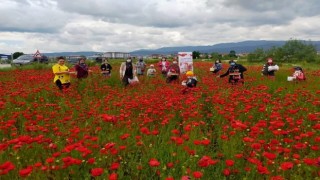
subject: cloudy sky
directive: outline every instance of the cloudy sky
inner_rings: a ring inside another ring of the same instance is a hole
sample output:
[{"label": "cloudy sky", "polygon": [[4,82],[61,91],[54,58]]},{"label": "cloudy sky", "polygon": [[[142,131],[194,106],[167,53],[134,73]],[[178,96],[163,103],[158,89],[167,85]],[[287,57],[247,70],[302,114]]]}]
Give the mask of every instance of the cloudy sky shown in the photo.
[{"label": "cloudy sky", "polygon": [[289,40],[290,38],[302,40],[320,40],[320,4],[318,0],[156,0],[33,0],[1,0],[0,13],[0,53],[11,53],[16,52],[33,53],[38,49],[42,52],[85,51],[121,51],[128,52],[140,49],[153,49],[171,46],[206,45],[229,42],[237,42],[247,40]]}]

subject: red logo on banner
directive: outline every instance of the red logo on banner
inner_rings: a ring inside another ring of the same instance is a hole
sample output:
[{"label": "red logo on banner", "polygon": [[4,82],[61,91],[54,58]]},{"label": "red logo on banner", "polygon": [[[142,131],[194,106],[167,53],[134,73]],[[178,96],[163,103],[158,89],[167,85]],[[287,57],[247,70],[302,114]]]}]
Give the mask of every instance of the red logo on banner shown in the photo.
[{"label": "red logo on banner", "polygon": [[183,54],[178,54],[178,55],[183,57],[189,54],[185,53],[181,53]]}]

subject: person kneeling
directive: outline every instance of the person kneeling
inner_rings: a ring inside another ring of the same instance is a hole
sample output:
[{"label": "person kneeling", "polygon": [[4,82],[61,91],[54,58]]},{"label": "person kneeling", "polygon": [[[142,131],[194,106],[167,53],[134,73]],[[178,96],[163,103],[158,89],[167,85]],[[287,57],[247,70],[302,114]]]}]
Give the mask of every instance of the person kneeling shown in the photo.
[{"label": "person kneeling", "polygon": [[187,87],[183,89],[182,92],[182,93],[186,93],[190,88],[192,88],[196,87],[198,81],[196,77],[192,71],[187,71],[187,74],[186,72],[187,79],[183,81],[182,80],[182,85]]},{"label": "person kneeling", "polygon": [[301,67],[294,67],[294,71],[295,70],[292,76],[288,76],[288,81],[292,81],[294,80],[301,81],[306,80],[305,74],[304,73]]}]

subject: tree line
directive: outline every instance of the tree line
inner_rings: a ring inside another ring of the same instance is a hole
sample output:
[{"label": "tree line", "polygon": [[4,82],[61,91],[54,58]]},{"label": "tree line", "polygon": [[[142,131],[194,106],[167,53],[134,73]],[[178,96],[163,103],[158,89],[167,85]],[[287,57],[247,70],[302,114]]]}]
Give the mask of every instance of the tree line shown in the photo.
[{"label": "tree line", "polygon": [[[310,42],[299,40],[288,40],[283,46],[279,47],[273,47],[265,51],[263,48],[258,48],[254,51],[248,54],[246,58],[249,62],[262,62],[266,60],[266,59],[270,57],[274,59],[278,62],[287,63],[302,62],[300,61],[311,62],[320,62],[320,59],[317,53],[316,47]],[[232,49],[227,55],[223,56],[219,53],[215,52],[211,53],[205,53],[205,58],[220,59],[220,60],[227,59],[232,59],[237,58],[236,52]],[[193,58],[196,59],[200,58],[200,51],[193,51]]]},{"label": "tree line", "polygon": [[311,42],[309,42],[298,40],[288,40],[283,46],[279,47],[272,47],[271,49],[265,50],[261,48],[256,49],[254,52],[248,54],[247,60],[250,62],[258,62],[265,61],[266,58],[270,57],[274,59],[278,62],[289,63],[305,61],[306,62],[314,62],[319,61],[316,48]]}]

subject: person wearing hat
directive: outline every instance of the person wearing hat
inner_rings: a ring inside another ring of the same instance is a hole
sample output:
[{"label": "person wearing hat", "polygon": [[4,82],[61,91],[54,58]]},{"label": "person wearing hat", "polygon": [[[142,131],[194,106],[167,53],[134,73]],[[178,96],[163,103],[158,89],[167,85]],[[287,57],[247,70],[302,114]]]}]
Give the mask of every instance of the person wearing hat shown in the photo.
[{"label": "person wearing hat", "polygon": [[275,72],[279,70],[279,66],[278,65],[274,63],[272,58],[268,58],[267,61],[266,65],[265,63],[262,70],[262,75],[266,76],[273,77],[275,76]]},{"label": "person wearing hat", "polygon": [[188,71],[186,72],[187,80],[182,81],[182,85],[183,85],[190,88],[196,87],[198,81],[196,77],[192,71]]},{"label": "person wearing hat", "polygon": [[230,60],[229,62],[230,66],[227,71],[223,74],[222,75],[218,75],[217,77],[222,78],[229,75],[229,83],[235,84],[240,81],[243,83],[244,83],[244,77],[243,73],[248,70],[245,67],[240,64],[237,64],[234,60]]},{"label": "person wearing hat", "polygon": [[184,94],[187,93],[190,89],[196,87],[198,81],[196,77],[193,72],[194,71],[187,71],[186,73],[187,79],[183,81],[182,80],[182,85],[186,87],[182,90],[183,95]]},{"label": "person wearing hat", "polygon": [[111,77],[111,73],[112,67],[109,63],[107,58],[104,58],[102,63],[100,67],[102,75],[106,77]]},{"label": "person wearing hat", "polygon": [[155,77],[156,71],[156,69],[155,69],[153,64],[152,63],[147,71],[147,76],[150,77]]},{"label": "person wearing hat", "polygon": [[54,82],[61,91],[64,89],[69,88],[70,84],[70,74],[74,73],[72,72],[70,72],[69,68],[65,65],[65,61],[64,57],[61,56],[57,58],[58,62],[54,65],[53,65],[52,69],[54,76],[55,74],[54,81]]},{"label": "person wearing hat", "polygon": [[301,67],[294,67],[294,72],[292,76],[292,79],[295,80],[301,81],[306,80],[305,74],[304,73]]},{"label": "person wearing hat", "polygon": [[79,60],[78,65],[77,63],[74,67],[76,72],[76,76],[78,79],[82,79],[87,78],[89,73],[89,69],[87,65],[86,63],[85,65],[85,58],[81,57]]}]

